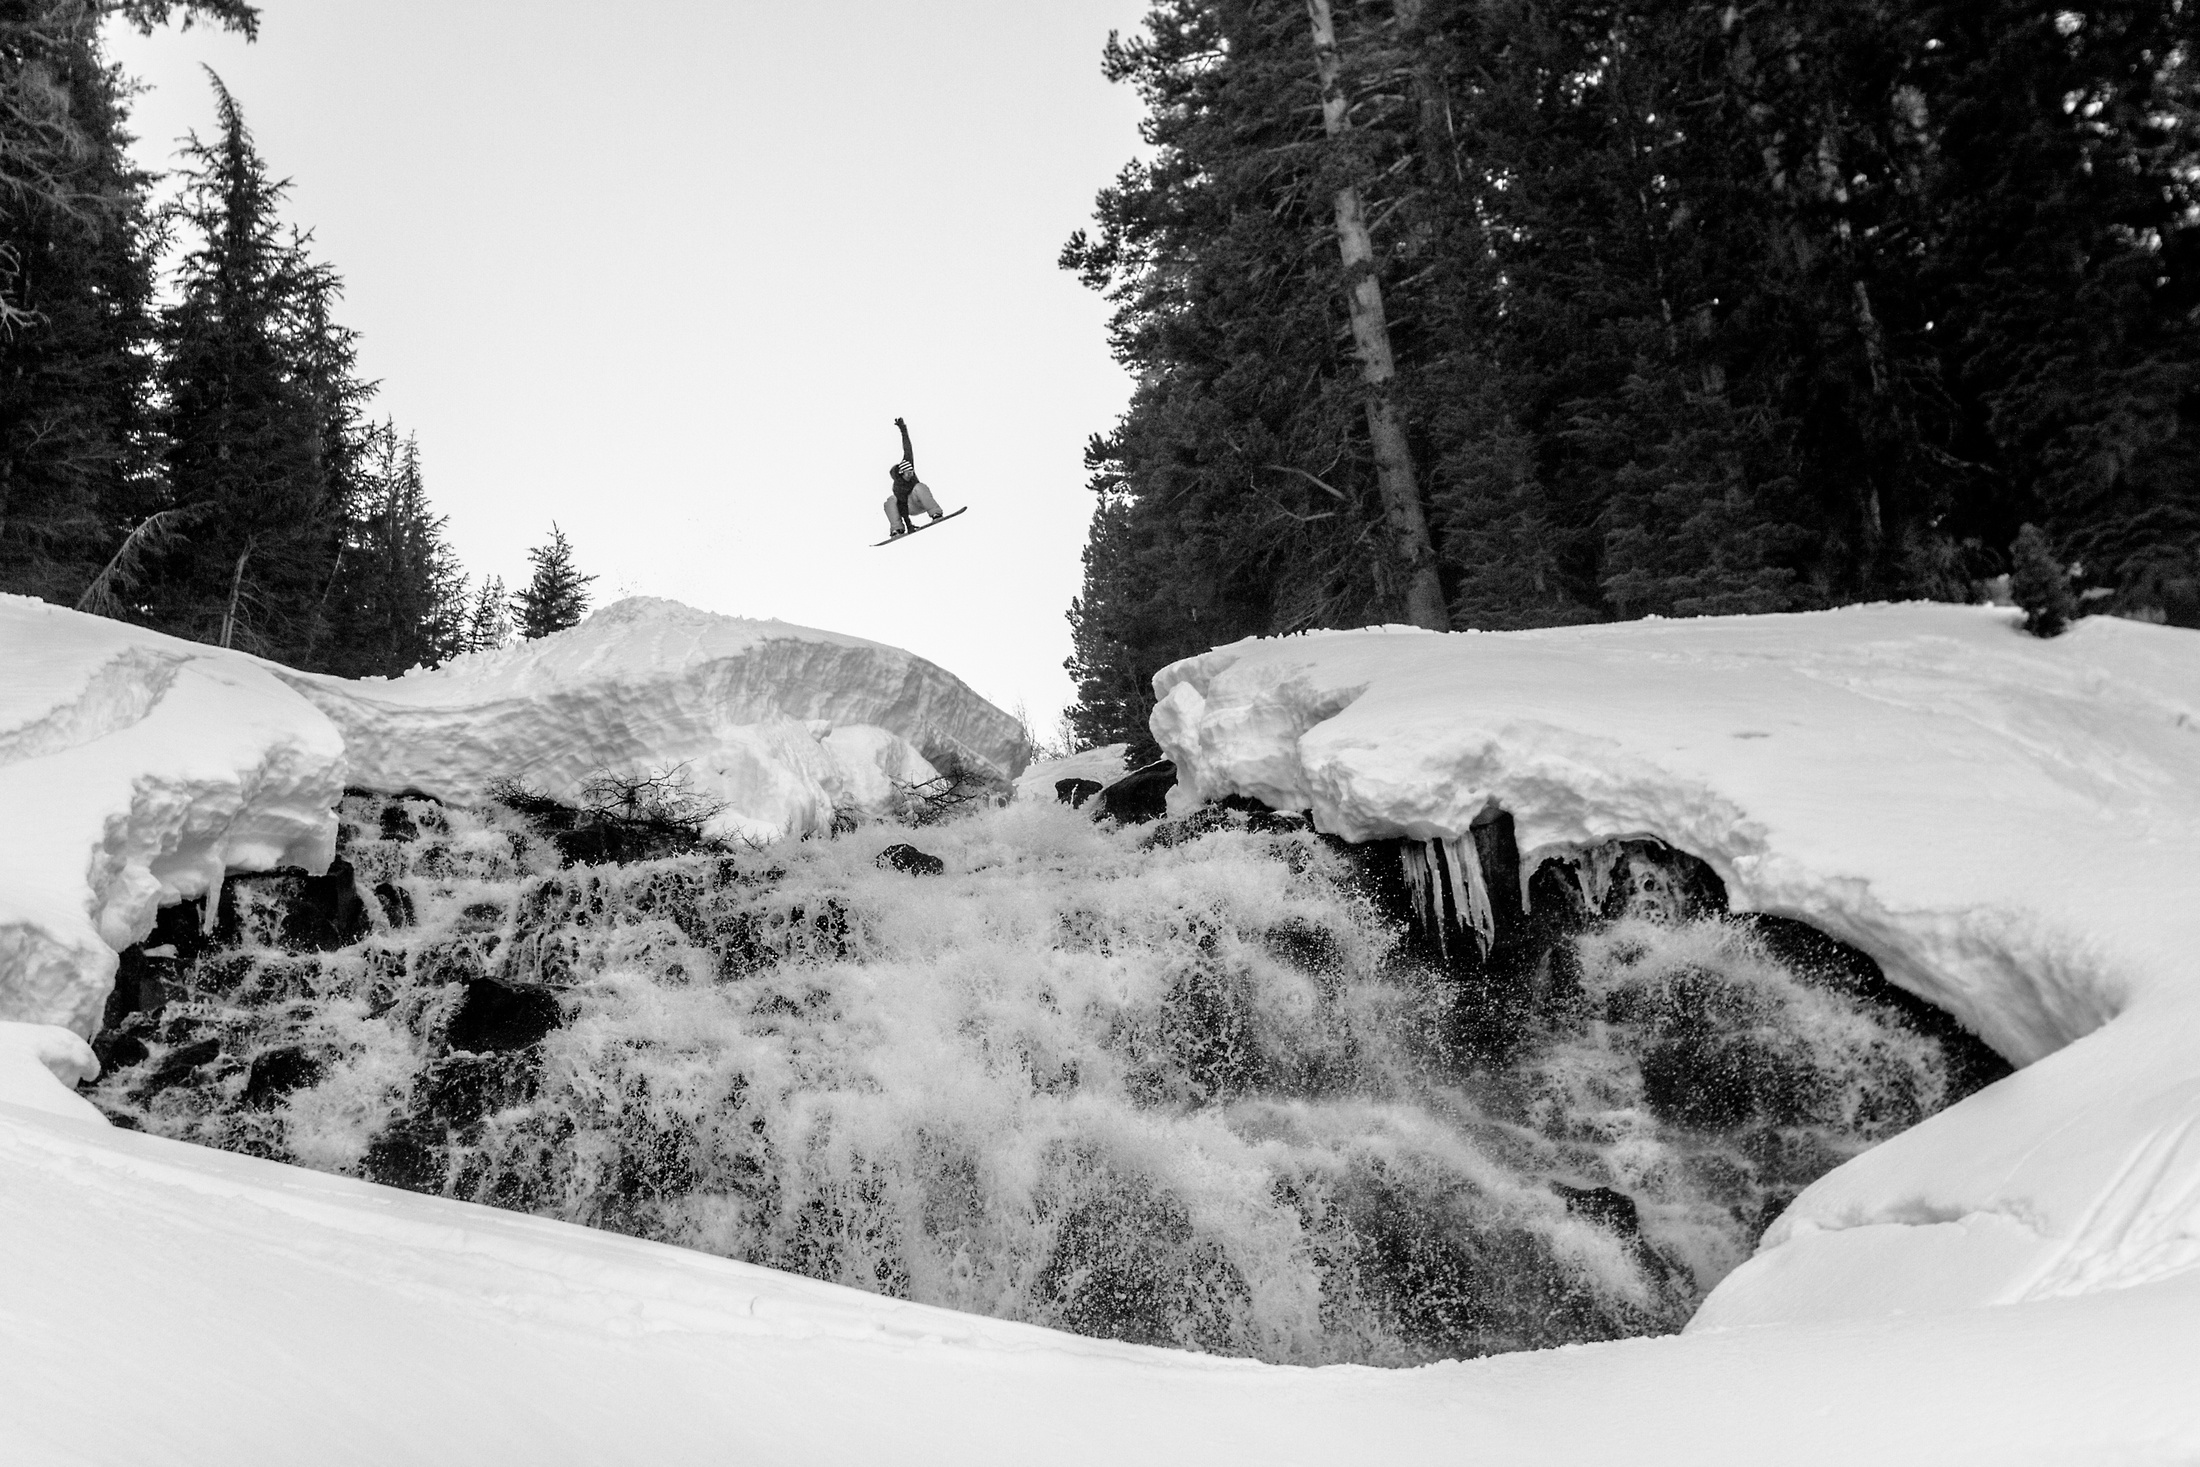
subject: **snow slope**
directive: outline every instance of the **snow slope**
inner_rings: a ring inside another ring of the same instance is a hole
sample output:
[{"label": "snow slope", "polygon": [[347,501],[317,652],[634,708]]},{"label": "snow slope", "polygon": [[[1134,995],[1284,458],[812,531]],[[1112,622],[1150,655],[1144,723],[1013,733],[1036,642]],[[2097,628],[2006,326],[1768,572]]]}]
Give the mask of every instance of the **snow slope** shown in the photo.
[{"label": "snow slope", "polygon": [[473,802],[501,775],[571,801],[593,773],[637,774],[683,764],[692,794],[725,804],[712,833],[767,838],[826,829],[839,808],[875,814],[949,758],[1001,779],[1013,778],[1024,757],[1020,726],[944,671],[909,653],[833,633],[701,613],[669,601],[634,599],[608,606],[571,631],[392,680],[326,678],[20,597],[0,596],[0,1016],[93,1032],[120,950],[147,934],[159,906],[218,892],[224,870],[324,869],[334,850],[336,803],[347,784]]},{"label": "snow slope", "polygon": [[25,1467],[229,1464],[651,1463],[1260,1464],[1395,1462],[1722,1464],[2188,1463],[2200,1454],[2200,1423],[2189,1390],[2200,1355],[2200,1291],[2191,1277],[2154,1289],[1947,1313],[1712,1332],[1389,1371],[1350,1366],[1308,1370],[1122,1345],[891,1301],[725,1260],[101,1127],[13,1104],[25,1082],[61,1088],[35,1065],[11,1087],[7,1031],[0,1037],[0,1256],[37,1263],[11,1268],[0,1307],[0,1458]]},{"label": "snow slope", "polygon": [[2049,1298],[2190,1278],[2200,1266],[2200,849],[2200,634],[2097,617],[2051,643],[2021,636],[2007,610],[1906,604],[1788,616],[1662,621],[1508,634],[1436,635],[1400,628],[1239,642],[1162,670],[1153,730],[1181,776],[1180,801],[1244,792],[1347,837],[1456,837],[1491,802],[1512,813],[1527,873],[1538,856],[1620,836],[1653,834],[1710,862],[1738,906],[1801,917],[1871,953],[1893,979],[1948,1009],[2025,1070],[1826,1176],[1800,1198],[1690,1328]]}]

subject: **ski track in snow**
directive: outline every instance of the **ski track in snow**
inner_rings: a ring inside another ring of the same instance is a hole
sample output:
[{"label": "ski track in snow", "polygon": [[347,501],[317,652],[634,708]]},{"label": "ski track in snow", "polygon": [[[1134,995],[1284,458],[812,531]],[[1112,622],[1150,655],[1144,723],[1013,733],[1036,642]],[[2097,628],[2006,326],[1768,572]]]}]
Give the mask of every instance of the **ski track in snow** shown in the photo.
[{"label": "ski track in snow", "polygon": [[[1155,730],[1193,797],[1242,790],[1347,835],[1457,836],[1492,798],[1514,814],[1526,856],[1619,835],[1654,834],[1712,862],[1739,905],[1797,914],[1872,952],[1893,978],[1949,1008],[2028,1068],[1831,1173],[1801,1198],[1681,1335],[1402,1370],[1273,1367],[1093,1341],[889,1301],[700,1255],[108,1129],[73,1097],[90,1031],[119,949],[147,931],[155,906],[214,890],[223,870],[325,863],[356,743],[388,782],[413,758],[452,784],[527,766],[525,742],[565,736],[524,711],[563,679],[600,677],[606,702],[689,720],[661,744],[603,712],[616,757],[725,753],[715,777],[737,784],[741,759],[803,755],[765,816],[861,787],[897,759],[952,752],[1015,774],[1012,722],[891,650],[799,629],[711,630],[683,608],[633,607],[570,642],[415,680],[345,686],[17,598],[0,598],[0,1020],[0,1074],[0,1249],[19,1262],[0,1298],[0,1456],[27,1463],[296,1462],[530,1461],[1338,1462],[1463,1454],[1488,1462],[2188,1462],[2200,1457],[2200,975],[2199,643],[2192,633],[2092,619],[2052,644],[2018,637],[2004,612],[1918,606],[1443,638],[1391,630],[1241,643],[1163,670]],[[825,645],[785,664],[869,669],[863,698],[739,721],[647,683],[785,636]],[[429,748],[435,732],[504,739],[502,748]]]}]

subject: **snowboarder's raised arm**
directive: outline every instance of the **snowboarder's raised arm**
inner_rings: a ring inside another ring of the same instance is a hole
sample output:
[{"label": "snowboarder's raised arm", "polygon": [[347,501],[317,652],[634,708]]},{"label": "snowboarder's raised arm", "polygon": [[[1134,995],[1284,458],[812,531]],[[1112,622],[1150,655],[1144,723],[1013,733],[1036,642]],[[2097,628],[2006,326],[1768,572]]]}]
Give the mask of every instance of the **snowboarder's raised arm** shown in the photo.
[{"label": "snowboarder's raised arm", "polygon": [[913,449],[908,429],[904,419],[898,417],[894,420],[900,432],[903,455],[903,461],[909,463],[913,467]]}]

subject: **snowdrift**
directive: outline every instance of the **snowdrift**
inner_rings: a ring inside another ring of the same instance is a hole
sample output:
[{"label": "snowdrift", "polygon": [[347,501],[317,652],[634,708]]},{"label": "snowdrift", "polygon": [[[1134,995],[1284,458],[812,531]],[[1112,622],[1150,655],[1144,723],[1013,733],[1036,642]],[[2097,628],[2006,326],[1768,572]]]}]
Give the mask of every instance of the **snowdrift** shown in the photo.
[{"label": "snowdrift", "polygon": [[1173,665],[1156,676],[1155,735],[1180,772],[1179,802],[1242,792],[1346,837],[1457,838],[1492,803],[1514,816],[1523,862],[1617,837],[1654,835],[1711,863],[1737,906],[1802,918],[1870,953],[1893,979],[1949,1011],[2025,1070],[1835,1171],[1804,1193],[1690,1328],[2037,1299],[2156,1283],[2200,1267],[2200,868],[2200,634],[2098,617],[2051,643],[2022,636],[2000,609],[1906,604],[1791,616],[1662,621],[1522,633],[1437,635],[1401,628],[1244,641]]},{"label": "snowdrift", "polygon": [[906,652],[835,633],[709,614],[641,597],[608,606],[571,631],[392,680],[321,677],[19,597],[0,597],[0,1017],[93,1031],[121,949],[147,935],[159,906],[216,893],[224,870],[326,869],[336,837],[334,807],[347,785],[475,802],[496,778],[514,778],[570,803],[592,774],[640,774],[679,766],[694,797],[723,805],[709,833],[764,839],[827,829],[837,809],[874,813],[948,763],[1006,781],[1023,762],[1021,726],[941,669]]}]

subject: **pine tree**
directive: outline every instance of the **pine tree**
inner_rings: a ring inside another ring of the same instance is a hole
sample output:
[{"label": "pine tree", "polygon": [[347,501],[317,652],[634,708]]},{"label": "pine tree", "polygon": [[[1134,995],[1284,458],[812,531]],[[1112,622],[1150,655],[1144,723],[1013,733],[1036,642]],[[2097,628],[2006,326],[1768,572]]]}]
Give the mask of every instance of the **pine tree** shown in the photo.
[{"label": "pine tree", "polygon": [[463,625],[461,651],[469,652],[494,650],[507,644],[514,633],[509,609],[513,599],[499,576],[487,576],[471,600]]},{"label": "pine tree", "polygon": [[589,599],[586,587],[597,578],[580,574],[573,561],[571,544],[554,522],[550,541],[528,553],[535,570],[528,585],[512,597],[520,637],[534,640],[578,625],[587,611]]},{"label": "pine tree", "polygon": [[2065,630],[2078,611],[2068,568],[2055,558],[2046,535],[2036,525],[2023,525],[2011,548],[2010,596],[2027,614],[2024,629],[2041,638],[2052,638]]},{"label": "pine tree", "polygon": [[393,425],[385,423],[367,431],[359,494],[347,522],[330,595],[322,669],[350,676],[397,675],[415,666],[435,666],[466,649],[467,598],[464,577],[442,538],[446,519],[433,513],[425,491],[416,440],[399,438]]},{"label": "pine tree", "polygon": [[0,206],[0,589],[75,602],[135,525],[160,506],[146,408],[154,320],[151,307],[157,234],[148,212],[148,178],[126,160],[127,81],[103,59],[94,9],[50,2],[0,7]]},{"label": "pine tree", "polygon": [[212,142],[189,138],[181,218],[199,240],[182,262],[177,301],[164,315],[162,365],[170,490],[174,504],[208,507],[186,548],[163,563],[152,600],[153,621],[167,630],[306,666],[314,662],[324,637],[346,529],[357,497],[357,410],[369,389],[352,377],[356,338],[330,320],[340,283],[332,270],[310,259],[307,235],[282,227],[277,212],[287,185],[269,178],[233,97],[215,76],[220,132]]}]

